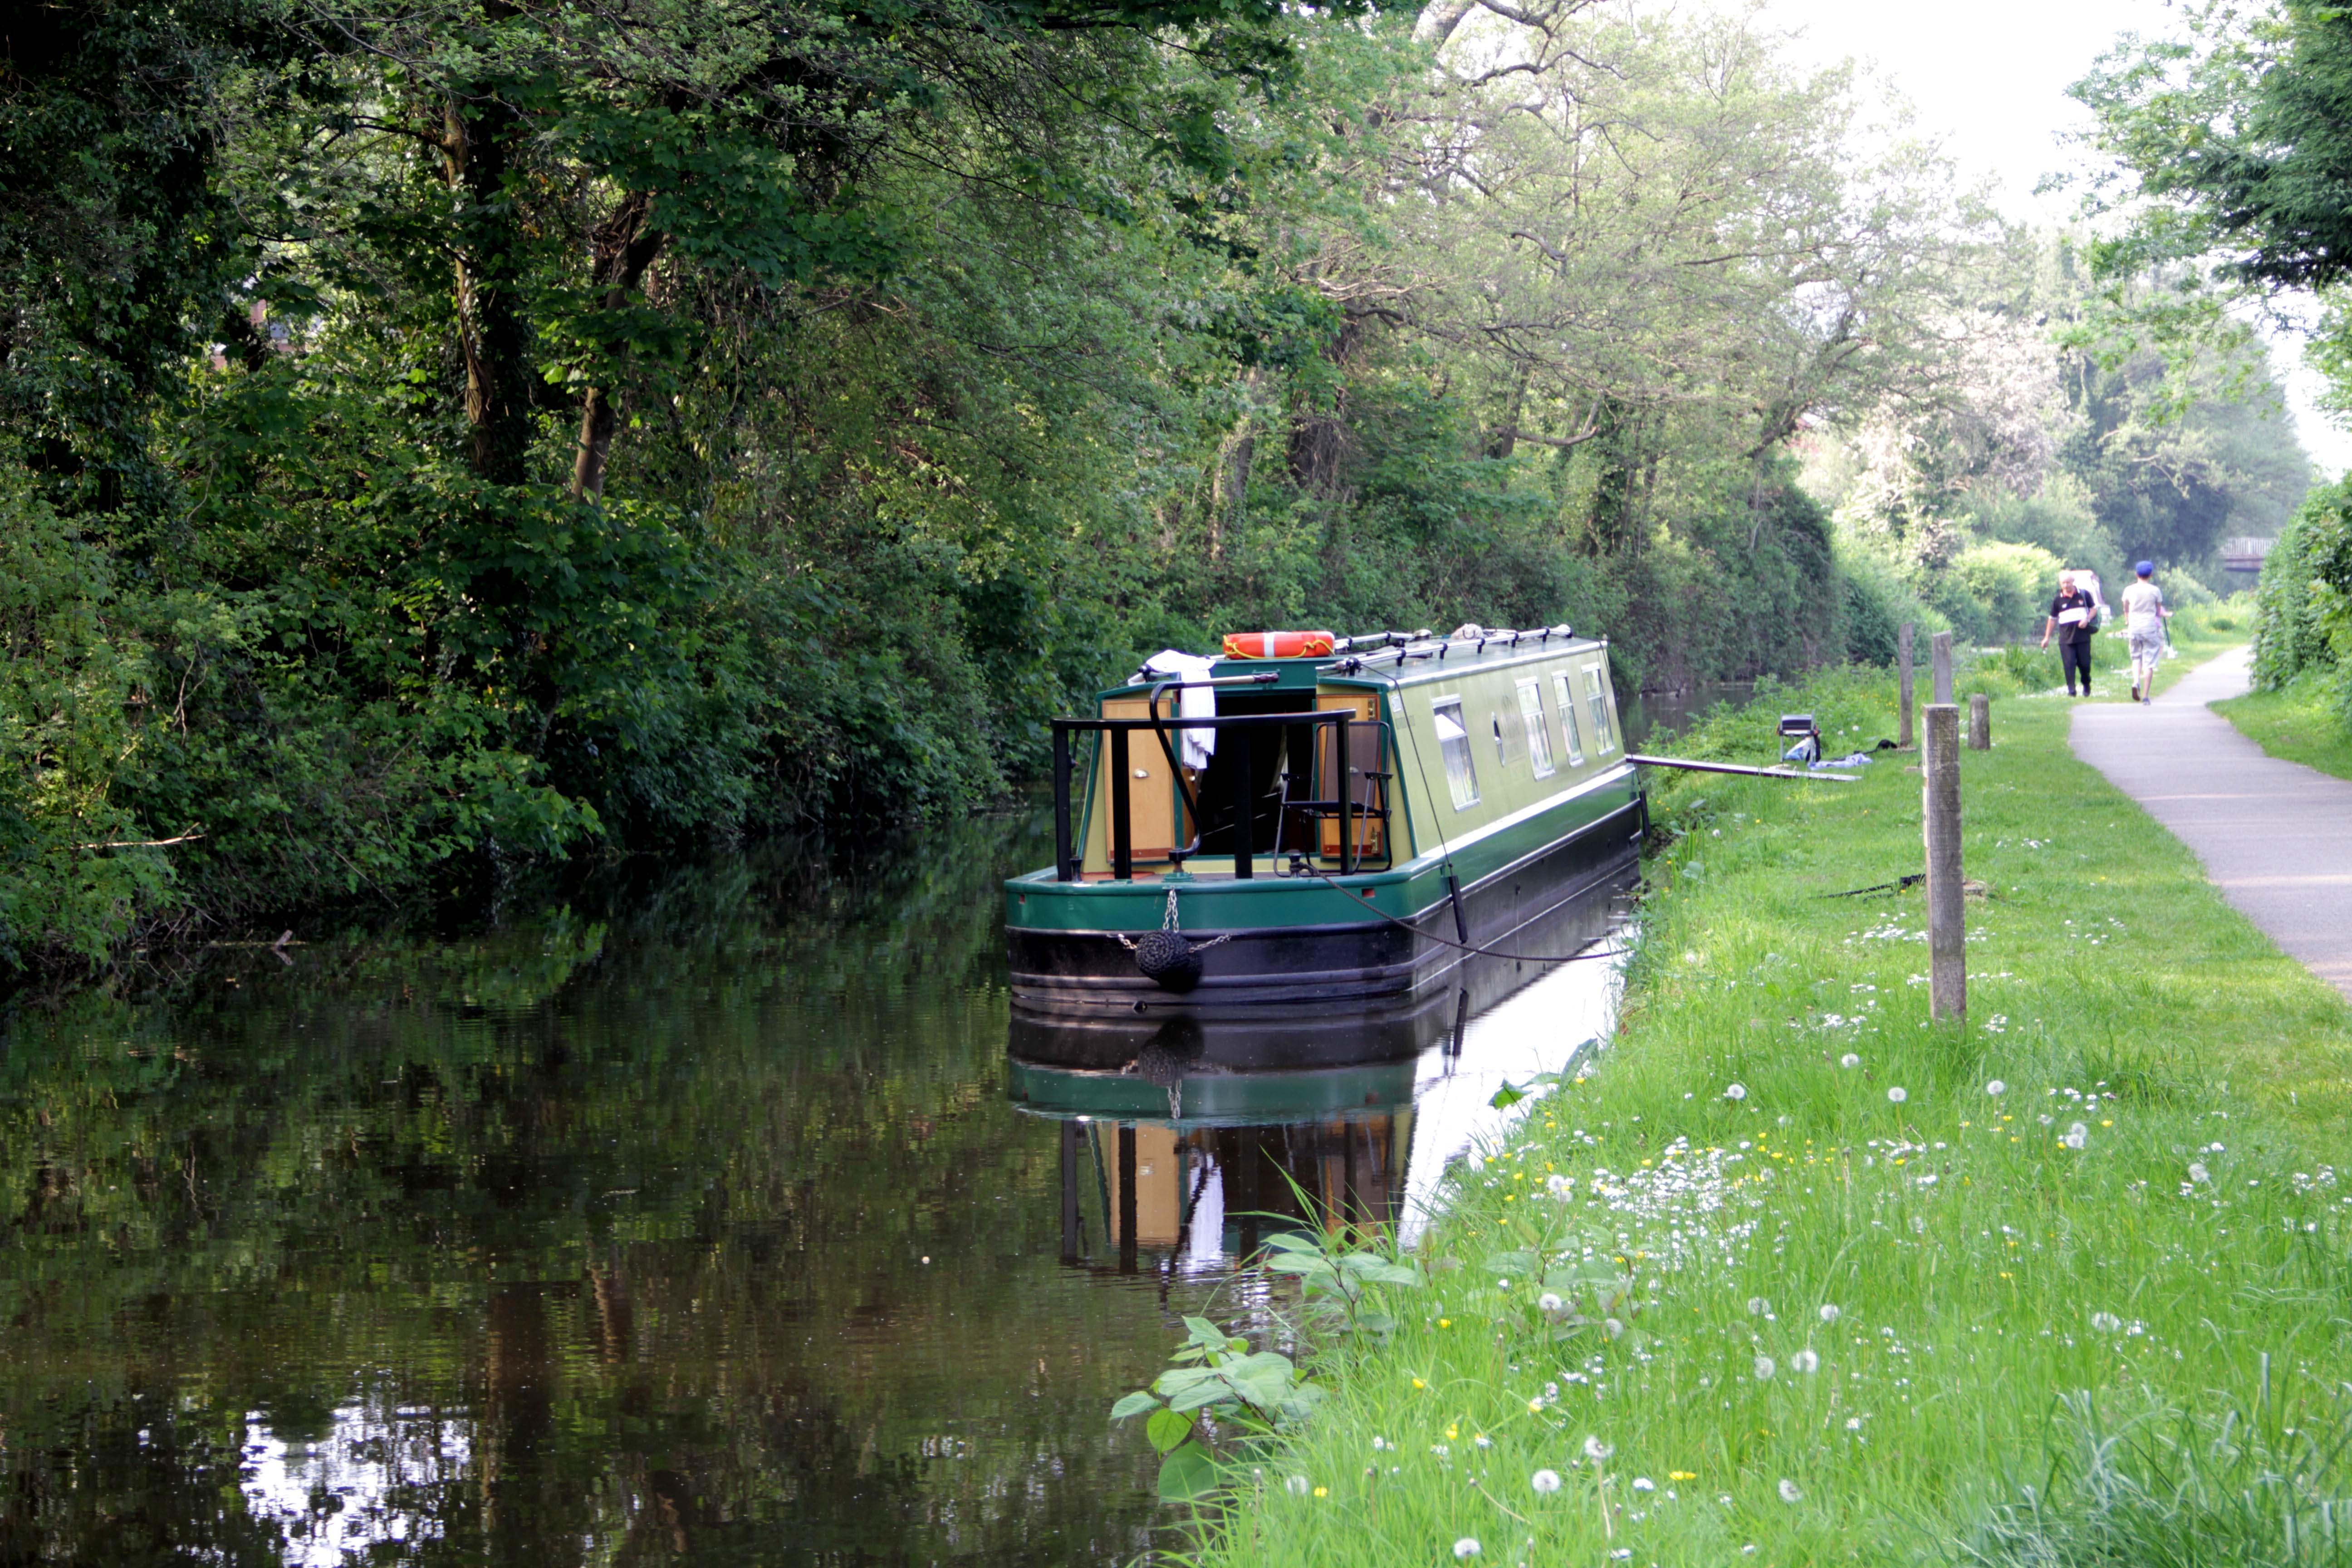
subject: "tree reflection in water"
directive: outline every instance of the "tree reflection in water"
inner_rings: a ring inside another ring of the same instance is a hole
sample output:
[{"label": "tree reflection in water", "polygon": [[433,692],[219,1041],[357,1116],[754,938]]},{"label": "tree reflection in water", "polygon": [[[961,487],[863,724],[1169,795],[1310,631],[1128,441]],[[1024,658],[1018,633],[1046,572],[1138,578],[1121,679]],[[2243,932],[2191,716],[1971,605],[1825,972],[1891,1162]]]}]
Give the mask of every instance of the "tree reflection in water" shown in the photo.
[{"label": "tree reflection in water", "polygon": [[1255,1244],[1255,1211],[1295,1212],[1286,1177],[1349,1218],[1396,1217],[1414,1115],[1412,1058],[1387,1099],[1182,1129],[1035,1119],[1006,1094],[1006,1013],[994,882],[1045,854],[1032,826],[996,820],[933,834],[906,852],[835,858],[788,847],[578,891],[533,919],[451,942],[321,941],[287,967],[264,951],[230,949],[167,990],[17,1011],[0,1046],[0,1563],[619,1563],[683,1557],[731,1563],[1125,1563],[1152,1540],[1151,1457],[1105,1421],[1108,1403],[1163,1362],[1178,1312],[1252,1304],[1230,1256]]}]

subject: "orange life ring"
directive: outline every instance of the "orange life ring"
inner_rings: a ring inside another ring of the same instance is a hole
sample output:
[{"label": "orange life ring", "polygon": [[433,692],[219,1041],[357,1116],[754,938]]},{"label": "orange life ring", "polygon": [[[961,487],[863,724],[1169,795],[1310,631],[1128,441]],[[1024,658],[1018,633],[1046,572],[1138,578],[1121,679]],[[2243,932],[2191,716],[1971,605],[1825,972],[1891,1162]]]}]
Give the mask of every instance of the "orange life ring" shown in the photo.
[{"label": "orange life ring", "polygon": [[1334,650],[1335,636],[1328,631],[1269,631],[1223,635],[1223,656],[1231,658],[1280,658],[1329,656]]}]

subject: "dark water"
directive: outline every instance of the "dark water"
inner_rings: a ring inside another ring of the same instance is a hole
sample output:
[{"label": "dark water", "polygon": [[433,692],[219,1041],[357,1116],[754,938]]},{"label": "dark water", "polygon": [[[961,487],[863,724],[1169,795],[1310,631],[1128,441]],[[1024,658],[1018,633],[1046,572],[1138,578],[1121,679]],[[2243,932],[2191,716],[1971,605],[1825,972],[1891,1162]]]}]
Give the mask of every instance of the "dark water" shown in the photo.
[{"label": "dark water", "polygon": [[1317,1080],[1222,1084],[1226,1114],[1175,1122],[1135,1110],[1074,1121],[1047,1074],[1013,1086],[994,881],[1045,857],[1034,824],[973,822],[873,858],[835,861],[788,849],[646,878],[464,940],[226,950],[151,1001],[84,996],[54,1012],[19,1009],[0,1038],[0,1563],[1121,1563],[1153,1542],[1152,1462],[1139,1432],[1108,1426],[1108,1405],[1157,1373],[1187,1310],[1262,1321],[1265,1289],[1234,1258],[1297,1179],[1313,1203],[1411,1218],[1448,1157],[1491,1123],[1494,1081],[1559,1064],[1606,1015],[1606,965],[1573,964],[1412,1058]]},{"label": "dark water", "polygon": [[1621,716],[1627,747],[1635,751],[1661,745],[1685,731],[1718,703],[1743,704],[1754,695],[1753,681],[1704,682],[1684,691],[1639,694],[1624,706]]}]

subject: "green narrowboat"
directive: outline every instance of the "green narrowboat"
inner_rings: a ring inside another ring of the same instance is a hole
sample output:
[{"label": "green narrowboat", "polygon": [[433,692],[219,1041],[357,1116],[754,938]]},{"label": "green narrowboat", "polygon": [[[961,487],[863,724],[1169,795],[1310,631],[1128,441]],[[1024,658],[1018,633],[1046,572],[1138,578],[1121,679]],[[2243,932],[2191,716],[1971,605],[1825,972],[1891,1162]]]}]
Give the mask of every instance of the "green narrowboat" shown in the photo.
[{"label": "green narrowboat", "polygon": [[1254,634],[1226,638],[1226,657],[1160,666],[1099,695],[1095,714],[1053,721],[1055,863],[1003,885],[1011,978],[1016,1006],[1047,1013],[1294,1011],[1299,1003],[1395,1005],[1446,989],[1476,950],[1515,952],[1514,940],[1538,928],[1550,944],[1600,935],[1611,900],[1635,876],[1647,808],[1637,769],[1625,760],[1605,644],[1561,626],[1532,631],[1461,630],[1336,639],[1318,634]]}]

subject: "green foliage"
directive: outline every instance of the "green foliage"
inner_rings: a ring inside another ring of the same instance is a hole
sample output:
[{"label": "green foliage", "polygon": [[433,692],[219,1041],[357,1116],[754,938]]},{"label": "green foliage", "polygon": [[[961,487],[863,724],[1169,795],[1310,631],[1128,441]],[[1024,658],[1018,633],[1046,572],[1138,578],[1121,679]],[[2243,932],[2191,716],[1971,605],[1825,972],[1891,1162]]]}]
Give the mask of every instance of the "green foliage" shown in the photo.
[{"label": "green foliage", "polygon": [[113,589],[103,552],[81,538],[15,476],[0,468],[0,975],[54,958],[101,964],[132,919],[169,905],[176,891],[170,864],[155,849],[105,847],[146,837],[122,797],[121,778],[137,762],[142,729],[132,717],[156,697],[145,646],[120,635],[110,620]]},{"label": "green foliage", "polygon": [[[328,10],[204,4],[38,14],[0,78],[0,275],[10,300],[0,419],[19,490],[47,498],[97,589],[38,599],[7,679],[29,691],[66,646],[116,650],[121,673],[89,689],[113,713],[77,713],[120,824],[72,842],[180,841],[50,867],[13,917],[16,952],[102,953],[165,906],[190,924],[467,895],[537,861],[677,847],[800,823],[863,826],[963,811],[1041,767],[1045,724],[1152,651],[1251,626],[1575,626],[1612,637],[1621,681],[1665,688],[1888,656],[1900,620],[1938,625],[1929,584],[1843,548],[1786,454],[1808,423],[1943,381],[1939,299],[1986,228],[1916,151],[1866,153],[1848,79],[1790,69],[1749,20],[1583,10],[1458,15],[1442,29],[1364,6],[1186,0],[852,6],[819,0],[577,10],[362,2]],[[1576,113],[1633,128],[1596,164]],[[1486,68],[1496,49],[1527,54],[1528,81]],[[1956,424],[1949,454],[1990,449]]]},{"label": "green foliage", "polygon": [[2352,237],[2352,203],[2345,195],[2352,171],[2352,143],[2344,132],[2352,110],[2352,45],[2335,9],[2305,0],[2285,0],[2284,5],[2243,10],[2211,5],[2189,13],[2187,36],[2131,41],[2074,89],[2099,118],[2099,142],[2135,177],[2145,209],[2137,226],[2107,244],[2106,267],[2116,271],[2183,255],[2209,260],[2233,280],[2269,287],[2323,289],[2343,278]]},{"label": "green foliage", "polygon": [[2352,493],[2340,484],[2315,493],[2294,515],[2266,558],[2258,589],[2254,679],[2258,687],[2274,690],[2306,676],[2342,680],[2340,673],[2352,658]]},{"label": "green foliage", "polygon": [[1129,1392],[1112,1405],[1113,1421],[1147,1414],[1146,1438],[1162,1457],[1157,1489],[1163,1501],[1202,1502],[1226,1484],[1224,1474],[1231,1457],[1307,1420],[1325,1395],[1323,1388],[1302,1381],[1292,1359],[1273,1351],[1250,1352],[1248,1340],[1228,1334],[1207,1319],[1187,1316],[1188,1339],[1170,1356],[1171,1366],[1146,1391]]},{"label": "green foliage", "polygon": [[1980,644],[2021,639],[2041,629],[2063,562],[2050,552],[2036,545],[1990,542],[1970,546],[1952,562],[1948,579],[1965,592],[1947,604],[1948,613],[1964,605],[1969,618],[1965,623],[1955,616],[1955,626]]}]

